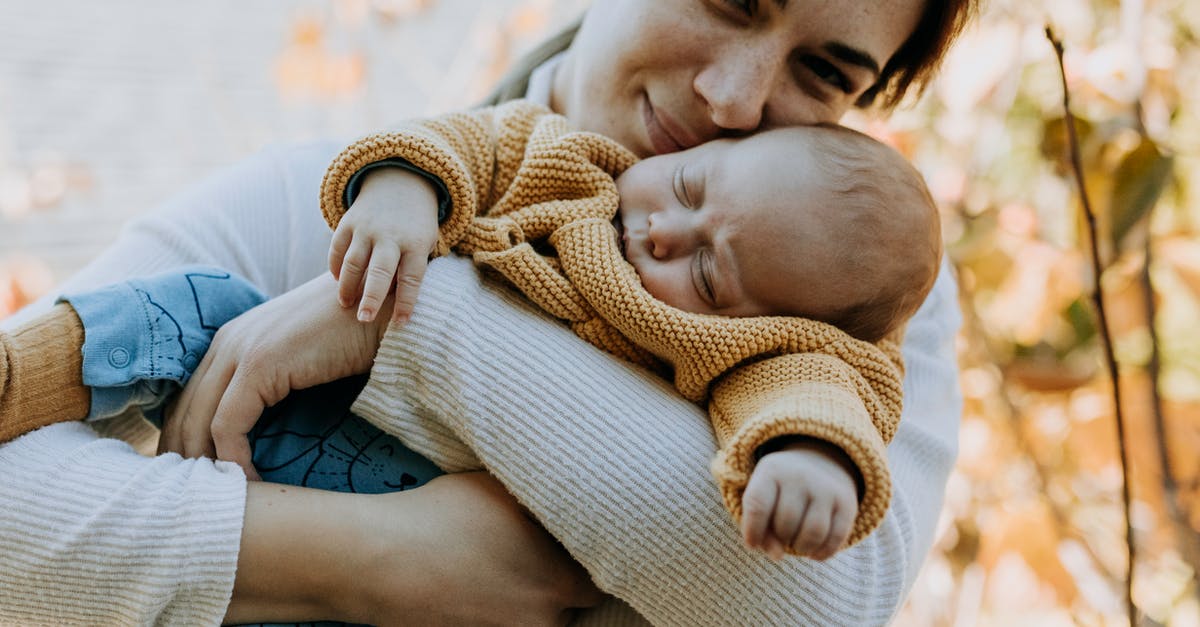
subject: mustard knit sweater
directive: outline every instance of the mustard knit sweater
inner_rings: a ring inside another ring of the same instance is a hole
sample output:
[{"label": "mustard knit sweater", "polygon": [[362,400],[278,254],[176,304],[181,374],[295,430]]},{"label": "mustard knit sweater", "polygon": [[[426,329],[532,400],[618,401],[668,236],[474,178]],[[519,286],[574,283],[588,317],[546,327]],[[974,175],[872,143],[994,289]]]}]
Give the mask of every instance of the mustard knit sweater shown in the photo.
[{"label": "mustard knit sweater", "polygon": [[608,352],[671,376],[680,394],[695,402],[706,400],[720,449],[711,467],[730,513],[740,522],[743,492],[761,447],[773,438],[792,435],[818,438],[841,448],[854,463],[864,484],[859,511],[847,546],[858,542],[879,524],[889,504],[891,487],[885,456],[900,417],[903,373],[899,332],[875,344],[860,341],[825,323],[794,317],[733,318],[684,312],[658,301],[645,291],[632,266],[624,260],[612,222],[619,203],[614,178],[636,161],[636,157],[614,141],[592,133],[570,132],[566,119],[530,102],[514,101],[499,106],[408,123],[396,131],[371,135],[346,148],[330,165],[321,187],[321,208],[333,228],[346,210],[343,198],[351,177],[364,166],[390,158],[401,158],[441,179],[450,194],[451,210],[441,227],[435,254],[457,253],[472,256],[479,265],[497,272],[538,306],[568,323],[578,336]]}]

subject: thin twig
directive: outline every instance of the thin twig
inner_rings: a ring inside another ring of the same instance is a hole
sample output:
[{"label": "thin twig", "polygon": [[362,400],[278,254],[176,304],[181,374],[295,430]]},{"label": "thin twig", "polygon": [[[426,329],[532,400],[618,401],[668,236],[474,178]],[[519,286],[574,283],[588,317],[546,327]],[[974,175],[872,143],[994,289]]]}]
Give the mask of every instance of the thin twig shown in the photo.
[{"label": "thin twig", "polygon": [[[1164,504],[1183,557],[1195,572],[1200,572],[1200,539],[1188,523],[1189,513],[1179,498],[1180,491],[1172,470],[1171,456],[1165,429],[1165,417],[1159,383],[1161,375],[1161,363],[1156,323],[1156,310],[1154,302],[1154,288],[1151,275],[1152,253],[1152,239],[1148,234],[1144,244],[1144,262],[1140,278],[1143,288],[1144,305],[1151,344],[1151,353],[1146,367],[1150,383],[1152,419],[1158,456],[1162,471],[1161,482],[1164,494]],[[1195,586],[1195,591],[1200,601],[1200,586]]]},{"label": "thin twig", "polygon": [[1101,277],[1103,269],[1099,252],[1097,223],[1086,188],[1074,116],[1071,111],[1068,86],[1063,57],[1063,45],[1048,25],[1044,32],[1055,50],[1063,86],[1063,105],[1072,166],[1079,191],[1089,233],[1095,288],[1092,292],[1092,299],[1098,315],[1098,324],[1105,358],[1112,384],[1119,456],[1123,474],[1122,491],[1126,528],[1127,565],[1126,582],[1126,606],[1130,627],[1137,627],[1137,611],[1133,601],[1133,575],[1136,553],[1131,512],[1131,489],[1129,456],[1126,445],[1124,420],[1121,400],[1118,369],[1104,303]]},{"label": "thin twig", "polygon": [[[1165,415],[1160,385],[1161,377],[1161,354],[1156,322],[1155,290],[1151,272],[1153,261],[1153,233],[1147,227],[1143,247],[1143,263],[1140,275],[1144,308],[1150,340],[1151,353],[1146,368],[1150,383],[1152,418],[1157,451],[1162,472],[1162,484],[1165,507],[1184,559],[1195,572],[1200,572],[1200,538],[1190,526],[1191,514],[1190,509],[1180,498],[1180,490],[1172,469],[1170,446],[1167,440]],[[1140,98],[1135,105],[1136,128],[1144,141],[1150,141],[1145,121],[1145,111]],[[1154,209],[1152,207],[1144,219],[1147,224],[1152,223]],[[1192,586],[1195,596],[1200,602],[1200,586]]]}]

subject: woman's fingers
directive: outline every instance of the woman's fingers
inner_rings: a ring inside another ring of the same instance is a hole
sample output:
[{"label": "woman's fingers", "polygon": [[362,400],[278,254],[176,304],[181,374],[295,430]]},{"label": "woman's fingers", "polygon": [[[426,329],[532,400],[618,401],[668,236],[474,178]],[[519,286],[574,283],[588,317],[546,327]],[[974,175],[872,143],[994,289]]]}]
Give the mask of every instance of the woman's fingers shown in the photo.
[{"label": "woman's fingers", "polygon": [[187,395],[188,391],[187,387],[171,408],[165,419],[161,430],[157,453],[161,455],[168,452],[182,453],[182,429],[181,425],[182,417],[186,415]]},{"label": "woman's fingers", "polygon": [[256,382],[262,382],[251,369],[244,368],[233,376],[213,413],[211,435],[216,451],[217,458],[238,463],[245,471],[249,479],[256,480],[260,478],[252,464],[252,451],[247,436],[266,407],[280,401],[287,391],[275,398],[275,394],[264,395],[262,388],[256,387]]},{"label": "woman's fingers", "polygon": [[160,435],[158,454],[174,452],[185,456],[184,437],[184,431],[190,406],[195,396],[196,390],[206,378],[212,362],[215,351],[210,349],[200,362],[182,391],[165,416]]},{"label": "woman's fingers", "polygon": [[184,391],[185,398],[181,400],[182,412],[178,419],[178,436],[181,440],[179,452],[188,457],[214,457],[215,453],[208,424],[198,416],[204,416],[209,402],[219,398],[228,378],[224,364],[214,368],[217,356],[217,351],[210,351],[205,357]]}]

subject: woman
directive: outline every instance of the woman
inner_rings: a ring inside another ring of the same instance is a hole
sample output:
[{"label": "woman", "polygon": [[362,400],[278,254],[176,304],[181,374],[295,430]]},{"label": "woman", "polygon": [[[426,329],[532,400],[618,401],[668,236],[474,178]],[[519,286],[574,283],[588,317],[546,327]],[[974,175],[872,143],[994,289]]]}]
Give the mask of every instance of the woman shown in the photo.
[{"label": "woman", "polygon": [[[449,622],[555,622],[564,609],[597,601],[571,565],[494,484],[478,476],[446,476],[417,491],[377,497],[338,495],[245,482],[229,466],[168,456],[146,461],[71,424],[39,431],[0,449],[3,498],[23,505],[0,514],[0,538],[22,550],[1,552],[0,579],[4,613],[33,620],[90,622],[85,611],[212,623],[232,582],[228,620],[281,620],[320,617],[378,621],[429,620],[431,610]],[[582,129],[606,133],[642,156],[775,126],[835,121],[855,104],[892,103],[929,74],[968,12],[968,3],[868,2],[689,0],[630,0],[595,4],[557,65],[543,68],[540,97]],[[955,325],[953,286],[946,275],[909,330],[906,412],[890,455],[898,491],[889,520],[871,539],[828,564],[794,561],[775,566],[737,556],[736,537],[718,530],[707,553],[672,544],[678,536],[708,525],[661,529],[675,517],[681,525],[703,517],[706,496],[670,492],[671,472],[685,465],[691,482],[706,463],[705,452],[653,437],[640,441],[668,462],[632,479],[601,472],[610,460],[577,460],[584,470],[558,482],[568,467],[539,475],[538,456],[495,472],[607,590],[615,592],[653,622],[885,622],[899,605],[930,542],[944,482],[952,461],[958,414],[952,346]],[[321,274],[329,236],[314,205],[319,174],[337,146],[323,144],[258,157],[133,226],[114,247],[68,285],[77,288],[187,262],[213,263],[238,271],[276,295]],[[360,326],[331,302],[333,283],[320,277],[243,318],[221,336],[209,368],[217,375],[200,379],[166,430],[165,443],[188,454],[207,450],[210,432],[220,449],[236,444],[246,428],[243,420],[293,390],[368,369],[383,330]],[[423,381],[466,421],[489,411],[451,386],[454,380],[484,366],[480,356],[439,349],[435,329],[411,323],[386,333],[376,366],[410,382],[422,372],[405,371],[395,352],[413,346],[438,376]],[[686,421],[689,413],[665,388],[567,342],[552,342],[529,363],[574,363],[601,371],[625,396],[612,398],[611,413],[640,418],[609,426],[634,433],[663,416]],[[63,524],[64,485],[72,489],[68,510],[86,521],[64,549],[29,550],[28,526],[41,519]],[[429,191],[398,172],[369,173],[358,202],[416,202]],[[209,530],[204,542],[183,545],[162,534],[138,545],[139,559],[118,569],[92,546],[121,546],[158,527]],[[661,504],[700,502],[640,525],[614,496],[637,494]],[[472,297],[515,312],[486,333],[540,324],[504,295],[481,285]],[[112,503],[93,493],[145,495],[150,476],[174,479],[153,507],[138,511],[132,498]],[[470,282],[452,262],[431,270],[422,299],[439,294],[436,274],[460,287]],[[83,587],[107,592],[73,605],[82,584],[46,575],[59,567],[76,571],[91,568]],[[475,452],[509,461],[523,443],[501,438]],[[624,529],[629,542],[577,526],[591,519]],[[544,379],[548,390],[580,385],[562,367]],[[112,583],[152,581],[156,572],[163,585],[144,596]],[[523,421],[539,407],[510,401],[503,412]],[[373,381],[379,414],[388,419],[388,385]],[[110,467],[143,480],[123,482],[95,469]],[[629,481],[614,490],[588,481]],[[328,570],[304,568],[340,556]],[[464,518],[487,512],[486,526]],[[451,316],[458,301],[435,310]],[[40,575],[41,589],[22,582]],[[574,500],[580,492],[607,498]],[[114,516],[90,515],[101,507]]]}]

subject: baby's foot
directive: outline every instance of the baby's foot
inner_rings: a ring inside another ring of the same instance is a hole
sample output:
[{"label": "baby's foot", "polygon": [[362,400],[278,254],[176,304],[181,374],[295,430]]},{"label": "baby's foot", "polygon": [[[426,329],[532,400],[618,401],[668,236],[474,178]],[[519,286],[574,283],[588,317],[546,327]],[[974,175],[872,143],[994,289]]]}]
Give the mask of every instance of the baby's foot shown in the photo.
[{"label": "baby's foot", "polygon": [[201,266],[188,266],[150,277],[129,280],[93,291],[61,297],[74,307],[84,326],[83,383],[92,388],[92,405],[88,420],[118,415],[131,406],[138,406],[145,412],[163,406],[169,394],[185,384],[207,350],[216,331],[223,324],[265,300],[263,294],[241,277],[216,268]]}]

